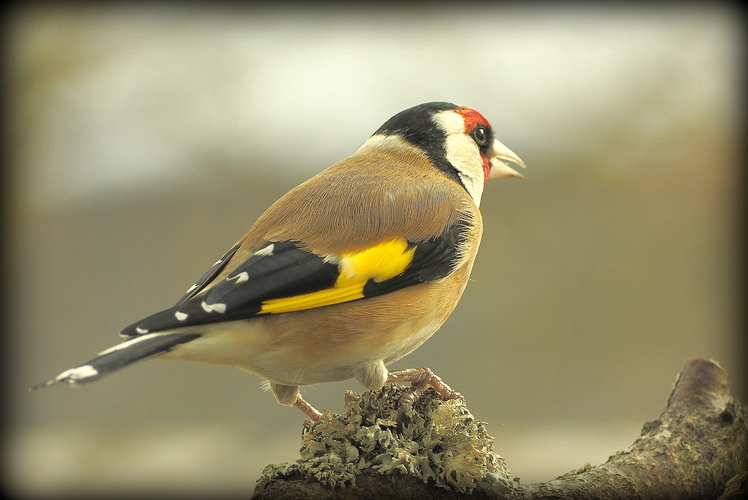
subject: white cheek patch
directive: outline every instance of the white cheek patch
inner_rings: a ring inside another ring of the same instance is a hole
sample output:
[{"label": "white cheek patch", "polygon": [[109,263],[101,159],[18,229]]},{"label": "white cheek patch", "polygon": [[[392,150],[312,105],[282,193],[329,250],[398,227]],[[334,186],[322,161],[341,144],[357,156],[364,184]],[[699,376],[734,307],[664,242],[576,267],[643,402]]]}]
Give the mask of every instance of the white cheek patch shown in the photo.
[{"label": "white cheek patch", "polygon": [[462,134],[448,136],[445,142],[446,158],[457,170],[462,183],[477,205],[480,205],[483,189],[485,184],[483,163],[478,146],[473,139],[466,135]]},{"label": "white cheek patch", "polygon": [[483,161],[478,146],[472,138],[465,134],[465,123],[463,117],[453,111],[444,111],[434,115],[433,120],[447,135],[445,143],[446,160],[457,170],[461,181],[477,205],[479,206],[485,182],[485,174],[483,168]]}]

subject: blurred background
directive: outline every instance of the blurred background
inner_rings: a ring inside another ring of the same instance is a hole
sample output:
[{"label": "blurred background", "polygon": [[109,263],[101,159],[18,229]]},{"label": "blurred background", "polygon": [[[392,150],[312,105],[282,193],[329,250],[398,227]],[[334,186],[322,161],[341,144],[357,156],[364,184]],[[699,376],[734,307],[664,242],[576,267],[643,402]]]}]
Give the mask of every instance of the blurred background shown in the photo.
[{"label": "blurred background", "polygon": [[[644,422],[658,417],[686,357],[715,358],[731,370],[732,393],[746,402],[746,363],[740,320],[740,164],[742,45],[740,15],[725,6],[673,5],[654,7],[489,6],[344,9],[340,6],[267,10],[255,7],[41,5],[10,9],[5,19],[6,285],[4,477],[10,490],[22,495],[164,493],[250,494],[265,463],[296,460],[303,416],[260,390],[259,379],[232,368],[162,361],[143,362],[78,390],[58,386],[34,393],[27,389],[119,342],[119,329],[172,303],[285,191],[351,153],[392,114],[419,103],[443,99],[476,108],[492,122],[498,138],[526,161],[525,180],[492,180],[483,196],[484,238],[470,285],[455,313],[433,338],[393,368],[428,366],[464,395],[474,415],[485,422],[513,475],[525,482],[544,481],[587,463],[597,464],[635,440]],[[344,390],[362,390],[355,380],[307,388],[304,397],[318,408],[341,412]]]}]

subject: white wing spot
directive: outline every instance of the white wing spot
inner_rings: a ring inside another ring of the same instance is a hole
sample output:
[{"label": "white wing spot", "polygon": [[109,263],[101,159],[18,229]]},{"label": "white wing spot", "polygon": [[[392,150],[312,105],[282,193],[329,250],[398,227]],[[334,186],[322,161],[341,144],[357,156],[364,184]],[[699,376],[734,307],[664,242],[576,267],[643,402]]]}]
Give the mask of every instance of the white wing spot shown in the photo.
[{"label": "white wing spot", "polygon": [[244,272],[240,273],[237,275],[230,278],[228,279],[234,279],[237,281],[234,283],[238,284],[246,282],[249,280],[248,272]]},{"label": "white wing spot", "polygon": [[136,332],[139,334],[145,334],[149,333],[149,330],[138,327],[136,327]]},{"label": "white wing spot", "polygon": [[265,247],[255,252],[254,255],[263,256],[268,256],[273,255],[274,249],[274,244],[270,244]]},{"label": "white wing spot", "polygon": [[186,293],[190,293],[191,292],[197,288],[197,284],[194,284],[189,287],[189,288],[186,292]]},{"label": "white wing spot", "polygon": [[55,380],[59,382],[77,383],[88,378],[96,377],[100,374],[92,365],[83,365],[66,371],[57,376]]},{"label": "white wing spot", "polygon": [[175,318],[179,321],[183,321],[187,319],[188,316],[189,315],[180,311],[176,311],[174,315],[175,315]]},{"label": "white wing spot", "polygon": [[207,312],[214,312],[223,313],[226,311],[226,307],[227,307],[225,303],[221,303],[207,304],[204,300],[201,305],[203,309]]}]

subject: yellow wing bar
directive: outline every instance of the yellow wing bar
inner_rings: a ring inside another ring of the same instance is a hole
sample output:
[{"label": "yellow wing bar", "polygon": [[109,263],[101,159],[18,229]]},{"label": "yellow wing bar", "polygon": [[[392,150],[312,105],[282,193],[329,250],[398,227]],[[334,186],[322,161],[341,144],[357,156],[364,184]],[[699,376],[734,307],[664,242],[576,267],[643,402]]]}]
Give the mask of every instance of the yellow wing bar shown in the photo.
[{"label": "yellow wing bar", "polygon": [[345,253],[339,258],[338,263],[340,274],[332,288],[295,296],[268,300],[263,302],[259,314],[267,313],[274,314],[301,310],[330,305],[359,299],[364,297],[364,287],[369,280],[381,282],[403,273],[413,259],[415,250],[414,246],[409,247],[408,242],[402,238],[395,238],[378,244],[372,247],[356,252]]}]

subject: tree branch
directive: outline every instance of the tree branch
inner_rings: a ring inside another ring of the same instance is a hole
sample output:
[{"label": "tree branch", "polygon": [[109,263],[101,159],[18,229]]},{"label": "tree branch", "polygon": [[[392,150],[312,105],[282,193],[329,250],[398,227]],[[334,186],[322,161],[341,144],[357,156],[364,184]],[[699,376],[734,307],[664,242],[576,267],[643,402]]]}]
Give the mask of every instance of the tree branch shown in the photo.
[{"label": "tree branch", "polygon": [[437,498],[598,499],[699,499],[716,498],[725,491],[725,485],[732,477],[731,491],[741,491],[741,476],[737,476],[740,463],[748,454],[748,426],[743,406],[729,394],[726,369],[715,360],[691,359],[686,361],[659,419],[645,423],[639,438],[626,449],[613,455],[604,463],[593,467],[588,465],[547,482],[524,485],[510,479],[502,458],[492,451],[493,439],[485,431],[482,422],[474,419],[461,400],[443,401],[430,390],[415,404],[399,433],[394,420],[402,387],[388,386],[380,391],[346,395],[346,415],[333,415],[328,412],[302,439],[301,459],[294,464],[268,465],[257,485],[254,498],[344,499],[349,498]]}]

